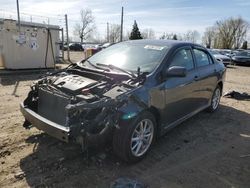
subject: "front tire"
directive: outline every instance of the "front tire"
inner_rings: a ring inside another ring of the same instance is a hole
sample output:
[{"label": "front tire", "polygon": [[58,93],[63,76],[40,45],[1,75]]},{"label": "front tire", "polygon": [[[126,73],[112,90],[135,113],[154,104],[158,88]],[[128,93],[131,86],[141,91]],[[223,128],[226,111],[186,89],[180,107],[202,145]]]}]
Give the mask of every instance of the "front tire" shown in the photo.
[{"label": "front tire", "polygon": [[222,92],[220,87],[218,86],[217,86],[214,91],[212,96],[210,105],[207,110],[209,111],[207,112],[213,112],[217,110],[219,106],[221,96],[221,92]]},{"label": "front tire", "polygon": [[118,156],[123,160],[130,163],[136,162],[140,160],[145,157],[146,154],[149,150],[154,140],[156,131],[156,122],[155,118],[150,112],[146,111],[138,115],[133,121],[128,124],[122,125],[120,125],[120,128],[117,128],[114,133],[113,143],[113,147],[114,153]]}]

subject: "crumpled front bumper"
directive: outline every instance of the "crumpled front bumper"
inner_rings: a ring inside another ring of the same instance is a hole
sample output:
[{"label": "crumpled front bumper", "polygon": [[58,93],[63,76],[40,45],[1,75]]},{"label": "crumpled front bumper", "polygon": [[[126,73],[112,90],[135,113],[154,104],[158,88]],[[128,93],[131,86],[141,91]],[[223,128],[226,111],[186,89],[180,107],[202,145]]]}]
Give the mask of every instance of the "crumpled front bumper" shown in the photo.
[{"label": "crumpled front bumper", "polygon": [[51,121],[41,116],[32,110],[26,107],[25,107],[23,103],[20,104],[20,109],[22,113],[26,120],[32,124],[32,126],[33,126],[45,132],[49,135],[58,139],[65,142],[69,142],[70,128],[68,127],[66,127]]}]

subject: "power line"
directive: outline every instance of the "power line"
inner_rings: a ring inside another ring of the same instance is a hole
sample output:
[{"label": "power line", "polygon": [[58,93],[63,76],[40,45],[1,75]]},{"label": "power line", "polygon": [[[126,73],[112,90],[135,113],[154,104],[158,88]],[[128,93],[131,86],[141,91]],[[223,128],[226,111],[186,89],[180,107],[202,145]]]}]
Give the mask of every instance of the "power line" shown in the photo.
[{"label": "power line", "polygon": [[[23,15],[27,15],[31,16],[30,15],[34,16],[43,17],[52,17],[50,18],[55,17],[53,18],[63,17],[64,15],[57,14],[57,15],[45,13],[37,12],[39,14],[34,14],[32,11],[32,13],[30,12],[22,11],[19,13]],[[3,9],[0,9],[0,12],[7,13],[16,14],[16,13],[15,11],[11,11]],[[45,14],[47,15],[49,16],[45,16]]]}]

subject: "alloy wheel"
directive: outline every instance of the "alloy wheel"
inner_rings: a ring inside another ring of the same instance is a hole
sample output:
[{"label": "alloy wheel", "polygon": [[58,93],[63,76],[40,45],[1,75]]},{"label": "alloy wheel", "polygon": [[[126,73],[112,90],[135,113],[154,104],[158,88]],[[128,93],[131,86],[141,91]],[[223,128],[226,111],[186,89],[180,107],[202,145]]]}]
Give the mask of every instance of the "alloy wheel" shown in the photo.
[{"label": "alloy wheel", "polygon": [[149,148],[152,142],[154,134],[154,126],[152,121],[148,119],[142,119],[137,125],[132,134],[131,141],[131,151],[134,156],[139,157],[143,155]]},{"label": "alloy wheel", "polygon": [[212,107],[214,110],[217,109],[218,106],[220,101],[221,93],[220,89],[218,88],[216,88],[216,89],[213,96],[212,101]]}]

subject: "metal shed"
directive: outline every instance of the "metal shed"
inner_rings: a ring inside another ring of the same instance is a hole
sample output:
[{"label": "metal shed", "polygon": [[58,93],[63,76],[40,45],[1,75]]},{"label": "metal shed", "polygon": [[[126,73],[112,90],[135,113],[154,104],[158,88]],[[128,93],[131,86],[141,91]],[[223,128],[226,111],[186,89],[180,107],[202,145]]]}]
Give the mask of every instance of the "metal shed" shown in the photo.
[{"label": "metal shed", "polygon": [[27,22],[21,22],[20,33],[18,30],[17,22],[14,20],[4,19],[0,19],[0,67],[7,69],[23,69],[46,68],[53,68],[57,59],[59,56],[59,33],[60,29],[59,26]]}]

